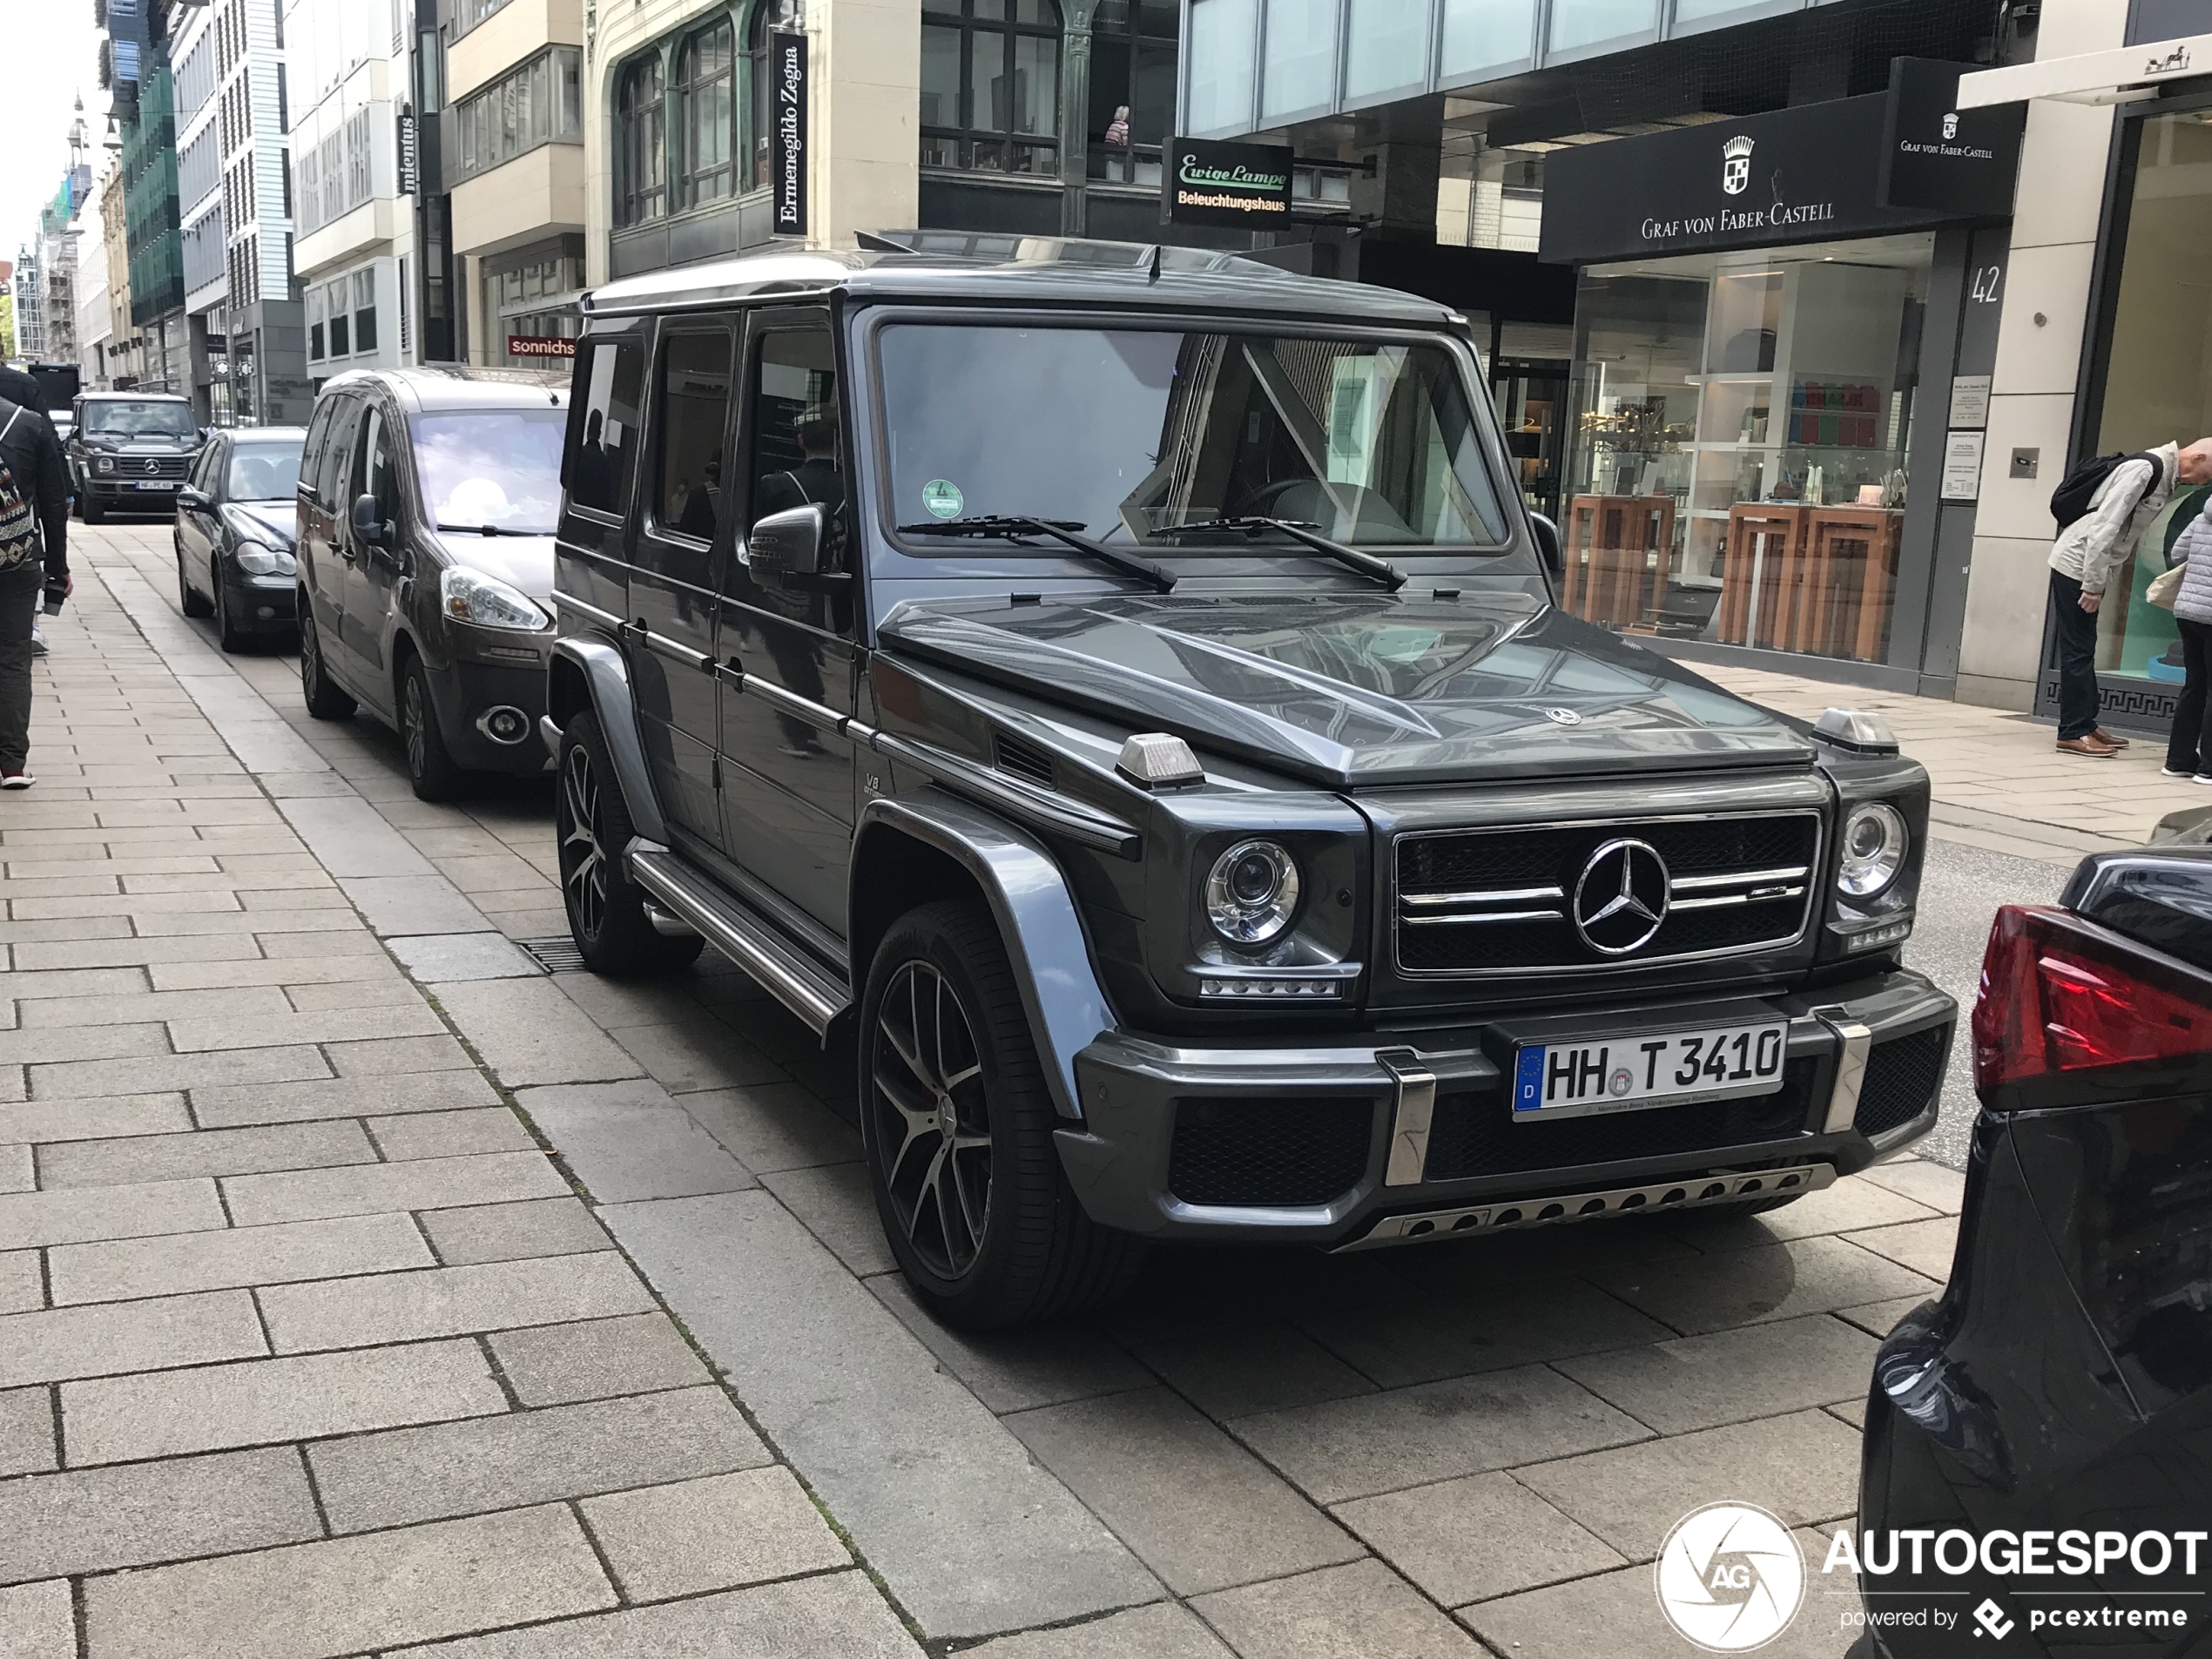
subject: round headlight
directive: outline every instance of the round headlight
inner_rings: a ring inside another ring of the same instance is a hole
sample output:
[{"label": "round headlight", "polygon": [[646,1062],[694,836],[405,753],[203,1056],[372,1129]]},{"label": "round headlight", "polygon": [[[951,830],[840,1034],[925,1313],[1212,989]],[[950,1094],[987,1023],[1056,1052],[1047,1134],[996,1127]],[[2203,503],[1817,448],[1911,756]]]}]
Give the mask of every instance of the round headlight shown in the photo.
[{"label": "round headlight", "polygon": [[1289,925],[1297,910],[1301,882],[1296,860],[1287,849],[1270,840],[1252,840],[1232,846],[1214,863],[1205,885],[1205,906],[1211,926],[1224,940],[1239,946],[1264,945],[1278,936]]},{"label": "round headlight", "polygon": [[1887,888],[1903,868],[1909,847],[1909,833],[1901,813],[1886,803],[1872,802],[1856,806],[1846,818],[1843,831],[1838,885],[1842,894],[1853,898],[1871,898]]},{"label": "round headlight", "polygon": [[115,461],[111,456],[103,455],[98,457],[96,463],[97,470],[102,474],[111,474],[115,469]]}]

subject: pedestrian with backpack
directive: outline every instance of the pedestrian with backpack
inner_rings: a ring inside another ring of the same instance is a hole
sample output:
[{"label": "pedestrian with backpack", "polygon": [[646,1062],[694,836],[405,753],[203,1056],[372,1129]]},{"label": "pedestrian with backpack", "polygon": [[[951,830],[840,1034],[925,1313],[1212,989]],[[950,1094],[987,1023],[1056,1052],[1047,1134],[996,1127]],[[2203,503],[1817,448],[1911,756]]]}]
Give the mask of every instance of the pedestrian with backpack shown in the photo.
[{"label": "pedestrian with backpack", "polygon": [[2049,558],[2051,604],[2056,629],[2060,676],[2058,751],[2091,758],[2109,758],[2128,745],[2100,725],[2101,696],[2094,669],[2098,613],[2111,577],[2132,557],[2136,543],[2178,485],[2212,482],[2212,439],[2201,439],[2182,449],[2171,442],[2149,451],[2097,457],[2073,469],[2054,493],[2051,508],[2060,529]]},{"label": "pedestrian with backpack", "polygon": [[52,428],[42,415],[0,399],[0,789],[25,789],[34,781],[27,765],[31,693],[32,628],[43,590],[55,586],[64,595],[72,589],[65,553],[69,491],[67,468]]}]

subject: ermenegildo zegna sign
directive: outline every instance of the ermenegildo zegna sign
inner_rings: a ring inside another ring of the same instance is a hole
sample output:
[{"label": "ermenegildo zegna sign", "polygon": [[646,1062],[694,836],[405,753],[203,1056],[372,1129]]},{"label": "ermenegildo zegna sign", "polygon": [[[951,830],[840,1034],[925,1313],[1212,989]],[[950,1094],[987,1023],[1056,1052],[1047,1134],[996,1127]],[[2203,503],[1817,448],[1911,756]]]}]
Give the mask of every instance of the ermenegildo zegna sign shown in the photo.
[{"label": "ermenegildo zegna sign", "polygon": [[[2013,113],[2009,149],[2000,141],[1959,145],[1941,136],[1950,115],[1955,138],[1967,118],[1928,106],[1941,80],[1906,68],[1925,60],[1898,59],[1891,91],[1551,152],[1547,158],[1540,258],[1548,262],[1585,264],[1655,255],[1800,243],[1913,230],[1948,221],[2009,215],[2020,118]],[[1902,143],[1912,145],[1902,167],[1892,167],[1890,152]],[[1942,64],[1948,72],[1954,90],[1958,66]]]},{"label": "ermenegildo zegna sign", "polygon": [[807,229],[808,65],[806,36],[776,32],[772,37],[772,84],[774,101],[772,159],[772,228],[778,236],[804,237]]},{"label": "ermenegildo zegna sign", "polygon": [[1170,164],[1163,169],[1163,219],[1169,222],[1248,229],[1274,229],[1286,224],[1291,203],[1294,152],[1287,147],[1214,142],[1176,138],[1165,152]]}]

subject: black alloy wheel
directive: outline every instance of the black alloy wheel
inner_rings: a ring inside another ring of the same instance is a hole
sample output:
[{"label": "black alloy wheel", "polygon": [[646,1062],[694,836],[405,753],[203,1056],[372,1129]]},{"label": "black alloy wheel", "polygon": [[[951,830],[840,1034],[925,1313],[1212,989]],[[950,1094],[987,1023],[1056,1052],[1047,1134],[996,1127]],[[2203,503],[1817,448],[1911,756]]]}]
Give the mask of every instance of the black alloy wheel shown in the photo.
[{"label": "black alloy wheel", "polygon": [[404,665],[400,689],[401,727],[413,791],[418,799],[435,802],[451,799],[461,783],[462,769],[454,762],[445,743],[421,658],[410,656]]},{"label": "black alloy wheel", "polygon": [[1093,1224],[1068,1184],[1053,1136],[1061,1123],[1041,1065],[1013,968],[991,914],[975,900],[942,900],[913,910],[891,925],[875,954],[860,1010],[857,1060],[863,1142],[880,1217],[894,1255],[920,1301],[941,1320],[981,1330],[1051,1318],[1106,1300],[1126,1287],[1143,1261],[1143,1241]]},{"label": "black alloy wheel", "polygon": [[327,720],[347,718],[354,712],[358,705],[354,698],[340,688],[328,674],[324,664],[320,633],[304,583],[295,589],[297,611],[300,620],[300,665],[306,707],[312,718]]},{"label": "black alloy wheel", "polygon": [[212,615],[213,608],[210,599],[196,591],[189,579],[185,557],[180,541],[172,536],[177,565],[180,610],[186,618],[203,618]]},{"label": "black alloy wheel", "polygon": [[884,1186],[900,1231],[916,1254],[943,1278],[955,1279],[973,1267],[989,1228],[992,1145],[981,1062],[971,1021],[944,974],[928,961],[911,959],[900,966],[877,1009],[873,1076],[876,1111],[872,1128],[881,1140]]},{"label": "black alloy wheel", "polygon": [[556,852],[563,898],[574,942],[592,972],[612,976],[666,972],[685,967],[698,958],[705,942],[698,934],[664,935],[647,919],[644,892],[627,880],[618,860],[636,832],[610,761],[595,713],[575,715],[563,732],[557,767],[559,779],[555,801]]}]

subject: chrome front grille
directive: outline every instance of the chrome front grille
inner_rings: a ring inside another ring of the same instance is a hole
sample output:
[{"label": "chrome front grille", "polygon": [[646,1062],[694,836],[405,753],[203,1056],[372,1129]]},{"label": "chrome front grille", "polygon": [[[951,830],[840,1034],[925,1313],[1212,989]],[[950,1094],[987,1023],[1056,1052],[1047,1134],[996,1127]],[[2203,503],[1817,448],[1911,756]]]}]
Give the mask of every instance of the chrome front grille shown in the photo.
[{"label": "chrome front grille", "polygon": [[1413,977],[1467,977],[1509,974],[1589,972],[1713,958],[1785,947],[1801,938],[1810,922],[1820,869],[1821,818],[1815,811],[1793,810],[1415,833],[1399,838],[1395,849],[1394,949],[1399,972]]}]

